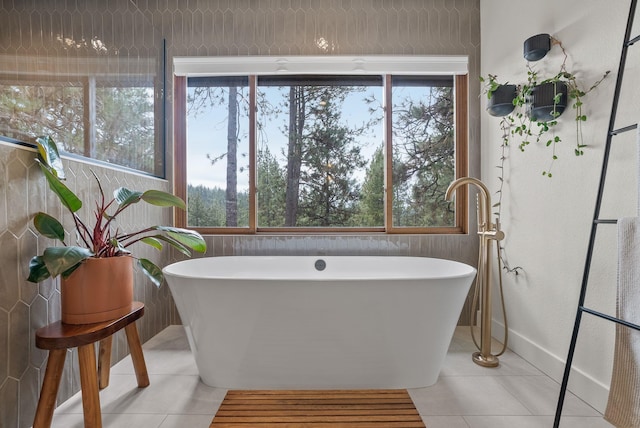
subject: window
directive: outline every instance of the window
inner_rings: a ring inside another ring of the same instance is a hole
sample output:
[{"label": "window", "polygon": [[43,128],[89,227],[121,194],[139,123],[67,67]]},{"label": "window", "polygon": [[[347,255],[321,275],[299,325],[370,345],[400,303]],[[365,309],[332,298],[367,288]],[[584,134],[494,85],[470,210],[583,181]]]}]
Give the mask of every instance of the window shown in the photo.
[{"label": "window", "polygon": [[455,225],[454,213],[445,199],[446,188],[455,178],[455,131],[454,108],[454,82],[452,76],[431,76],[421,77],[392,76],[391,115],[392,211],[393,227],[451,227]]},{"label": "window", "polygon": [[[325,64],[315,64],[305,73],[280,69],[242,74],[222,71],[184,71],[184,65],[176,58],[175,99],[176,192],[187,200],[187,214],[177,218],[179,224],[206,233],[312,232],[452,233],[464,231],[465,208],[463,197],[452,205],[444,199],[447,186],[458,176],[466,175],[466,75],[462,73],[407,72],[375,73],[361,66],[357,72],[342,73],[334,68],[323,74],[314,71]],[[295,64],[286,63],[287,68],[295,68]]]},{"label": "window", "polygon": [[[0,137],[12,142],[32,144],[35,137],[41,135],[50,135],[65,152],[132,169],[160,177],[164,176],[163,122],[162,117],[163,95],[163,82],[150,73],[156,61],[139,59],[130,62],[131,74],[103,72],[97,76],[91,66],[106,67],[106,62],[78,61],[73,75],[49,73],[43,71],[36,73],[10,73],[0,69]],[[50,67],[54,68],[61,65],[55,61]]]}]

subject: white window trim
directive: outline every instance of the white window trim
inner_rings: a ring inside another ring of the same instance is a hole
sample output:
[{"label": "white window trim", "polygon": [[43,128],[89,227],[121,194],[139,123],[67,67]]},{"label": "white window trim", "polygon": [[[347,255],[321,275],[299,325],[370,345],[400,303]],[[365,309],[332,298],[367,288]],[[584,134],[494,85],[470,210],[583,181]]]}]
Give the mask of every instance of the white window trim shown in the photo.
[{"label": "white window trim", "polygon": [[195,77],[204,76],[259,75],[318,74],[343,75],[355,74],[366,75],[382,75],[386,74],[407,75],[464,75],[468,73],[468,56],[415,56],[411,55],[393,56],[379,55],[381,56],[268,56],[174,57],[173,61],[174,75],[179,76]]}]

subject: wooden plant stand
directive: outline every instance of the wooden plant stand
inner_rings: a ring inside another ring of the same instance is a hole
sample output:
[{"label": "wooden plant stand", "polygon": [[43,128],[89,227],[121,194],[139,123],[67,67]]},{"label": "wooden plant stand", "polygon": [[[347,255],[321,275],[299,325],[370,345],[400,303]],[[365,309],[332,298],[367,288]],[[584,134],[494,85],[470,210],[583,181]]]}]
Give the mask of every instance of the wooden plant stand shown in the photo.
[{"label": "wooden plant stand", "polygon": [[[48,428],[51,424],[57,395],[66,355],[67,349],[77,347],[78,351],[84,422],[86,428],[102,428],[102,422],[98,391],[108,386],[109,380],[112,335],[124,327],[136,375],[138,387],[145,387],[149,385],[149,378],[135,321],[144,315],[144,304],[140,302],[133,302],[129,313],[117,319],[91,324],[67,324],[57,321],[36,330],[36,347],[49,350],[48,362],[32,428]],[[98,366],[96,366],[95,342],[99,342]]]}]

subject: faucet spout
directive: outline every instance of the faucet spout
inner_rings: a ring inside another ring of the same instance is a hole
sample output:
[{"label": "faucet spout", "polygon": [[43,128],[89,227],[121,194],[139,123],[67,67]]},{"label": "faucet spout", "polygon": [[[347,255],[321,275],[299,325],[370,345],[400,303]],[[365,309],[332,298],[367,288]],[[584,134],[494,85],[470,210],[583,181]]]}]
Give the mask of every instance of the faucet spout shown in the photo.
[{"label": "faucet spout", "polygon": [[476,178],[470,177],[462,177],[453,181],[449,186],[446,192],[446,200],[451,201],[455,190],[462,185],[471,184],[475,185],[479,190],[482,198],[480,206],[481,210],[480,215],[482,216],[478,220],[479,224],[483,224],[487,230],[491,228],[490,220],[491,216],[491,200],[490,193],[486,185]]}]

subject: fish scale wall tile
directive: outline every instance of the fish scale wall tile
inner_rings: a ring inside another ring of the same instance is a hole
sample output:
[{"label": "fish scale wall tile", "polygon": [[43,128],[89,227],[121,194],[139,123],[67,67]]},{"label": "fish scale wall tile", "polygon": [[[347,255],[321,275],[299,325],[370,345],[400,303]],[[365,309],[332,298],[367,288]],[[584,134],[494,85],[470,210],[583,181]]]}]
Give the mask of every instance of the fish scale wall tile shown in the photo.
[{"label": "fish scale wall tile", "polygon": [[0,234],[0,259],[3,263],[0,263],[0,307],[9,313],[19,299],[18,265],[17,261],[18,253],[18,249],[17,240],[14,235],[7,230]]},{"label": "fish scale wall tile", "polygon": [[[29,353],[30,363],[34,368],[38,368],[47,360],[47,351],[39,349],[35,346],[35,340],[32,339],[35,337],[35,332],[40,326],[48,324],[48,319],[47,300],[42,296],[38,295],[31,304],[29,308],[29,321],[30,325],[29,338]],[[31,284],[35,288],[36,284]]]},{"label": "fish scale wall tile", "polygon": [[5,427],[17,427],[18,413],[19,408],[18,406],[19,398],[18,400],[19,390],[19,380],[12,378],[5,378],[3,384],[0,384],[0,426]]},{"label": "fish scale wall tile", "polygon": [[28,305],[31,305],[38,294],[38,285],[27,281],[28,275],[28,266],[31,258],[30,255],[37,253],[37,238],[31,230],[27,230],[18,240],[18,265],[17,263],[20,299]]},{"label": "fish scale wall tile", "polygon": [[27,226],[22,219],[27,218],[27,208],[28,204],[26,198],[28,186],[24,179],[15,179],[12,177],[25,177],[27,168],[25,164],[18,158],[13,158],[7,165],[7,173],[9,178],[6,193],[7,206],[11,208],[7,212],[8,230],[16,236],[20,236],[25,231]]},{"label": "fish scale wall tile", "polygon": [[28,420],[32,418],[35,413],[40,391],[40,386],[38,381],[39,377],[39,370],[35,367],[29,366],[20,380],[20,384],[19,401],[21,404],[19,408],[19,420]]},{"label": "fish scale wall tile", "polygon": [[8,207],[7,204],[7,189],[8,185],[9,177],[6,170],[6,163],[2,160],[7,158],[8,151],[0,145],[0,231],[4,231],[7,230]]},{"label": "fish scale wall tile", "polygon": [[0,362],[3,362],[0,365],[0,378],[2,381],[0,385],[5,381],[8,375],[8,367],[7,363],[9,356],[9,312],[5,310],[0,308]]},{"label": "fish scale wall tile", "polygon": [[10,351],[8,363],[9,363],[9,376],[16,379],[20,379],[28,367],[29,361],[29,342],[34,339],[29,335],[30,326],[29,319],[29,308],[24,302],[18,301],[11,310],[9,314],[9,333]]},{"label": "fish scale wall tile", "polygon": [[33,162],[28,168],[27,172],[28,176],[27,200],[28,208],[27,206],[28,215],[31,216],[35,215],[36,213],[45,209],[46,200],[47,186],[44,180],[41,180],[42,171],[37,163]]}]

